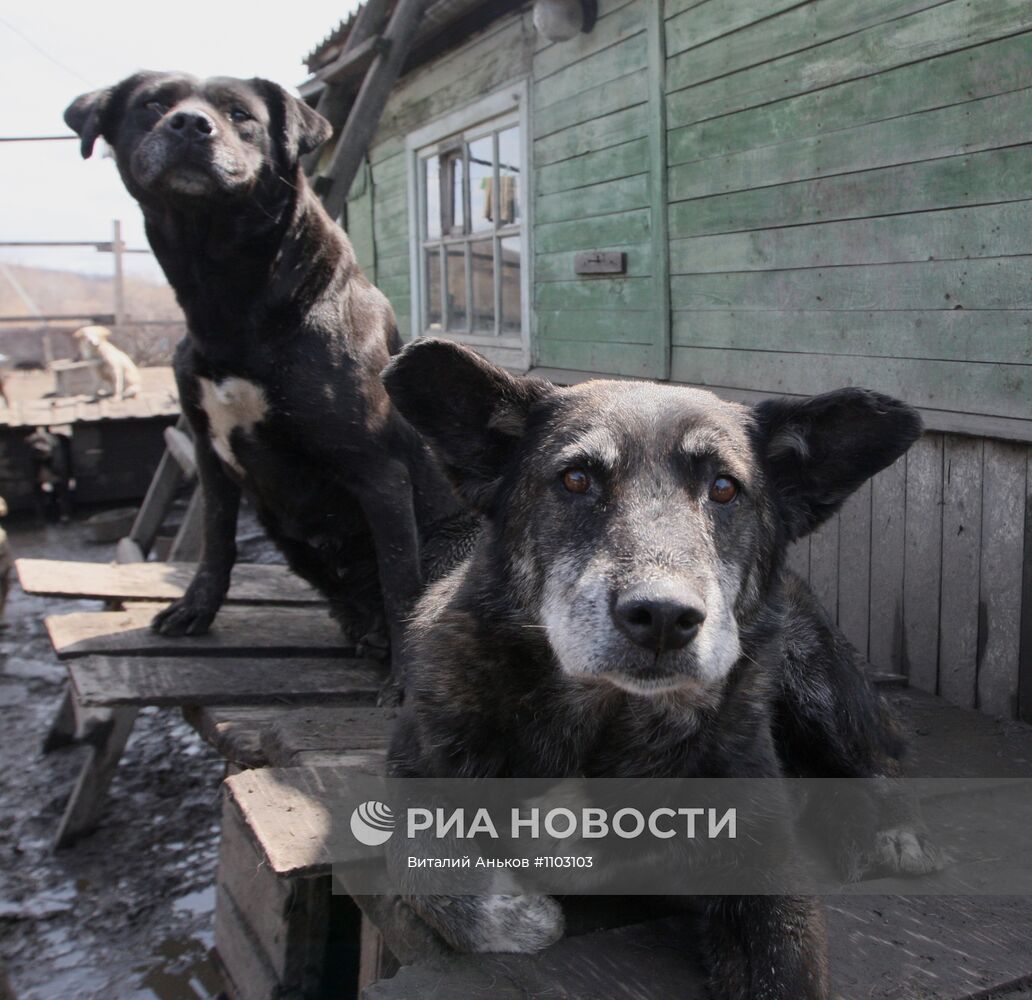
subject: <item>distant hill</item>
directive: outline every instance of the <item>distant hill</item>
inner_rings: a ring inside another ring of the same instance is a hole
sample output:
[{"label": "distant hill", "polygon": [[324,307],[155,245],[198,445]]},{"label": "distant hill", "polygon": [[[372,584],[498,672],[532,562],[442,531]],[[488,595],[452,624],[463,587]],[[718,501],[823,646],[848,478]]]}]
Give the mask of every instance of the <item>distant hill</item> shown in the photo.
[{"label": "distant hill", "polygon": [[[26,316],[34,311],[26,301],[26,296],[42,314],[63,314],[110,315],[114,311],[113,277],[5,263],[0,269],[0,316]],[[113,342],[125,350],[141,365],[168,364],[175,344],[185,332],[183,317],[170,287],[166,283],[126,276],[124,284],[127,317],[129,321],[123,329],[114,331]],[[70,334],[83,322],[0,322],[0,353],[6,354],[12,364],[27,366],[43,364],[50,359],[75,357],[75,346]],[[161,322],[157,327],[138,324]]]}]

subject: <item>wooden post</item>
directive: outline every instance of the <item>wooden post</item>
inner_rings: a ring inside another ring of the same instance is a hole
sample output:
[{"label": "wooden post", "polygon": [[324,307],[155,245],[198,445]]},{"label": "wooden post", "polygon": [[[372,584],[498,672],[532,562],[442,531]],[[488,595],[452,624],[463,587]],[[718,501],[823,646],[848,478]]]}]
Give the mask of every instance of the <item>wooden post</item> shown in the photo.
[{"label": "wooden post", "polygon": [[114,263],[114,323],[116,330],[120,329],[125,321],[125,300],[123,260],[124,245],[122,241],[120,220],[113,220],[113,227],[112,251]]}]

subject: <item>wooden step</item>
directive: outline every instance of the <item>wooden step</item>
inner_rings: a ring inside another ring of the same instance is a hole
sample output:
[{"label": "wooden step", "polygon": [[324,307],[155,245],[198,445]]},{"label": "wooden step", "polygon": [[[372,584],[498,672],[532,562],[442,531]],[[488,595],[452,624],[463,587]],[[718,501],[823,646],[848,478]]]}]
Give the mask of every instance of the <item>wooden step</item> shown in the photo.
[{"label": "wooden step", "polygon": [[[152,563],[116,564],[36,559],[17,559],[16,566],[22,588],[26,593],[53,597],[140,601],[170,601],[181,597],[194,576],[196,565],[192,563]],[[283,565],[236,564],[227,601],[245,604],[292,604],[311,605],[325,603],[320,595]]]},{"label": "wooden step", "polygon": [[322,656],[342,657],[352,655],[354,651],[324,608],[299,606],[279,608],[260,606],[227,606],[220,611],[209,632],[200,636],[169,637],[150,630],[151,619],[165,604],[134,603],[119,612],[79,612],[45,617],[45,623],[56,653],[61,660],[96,654],[179,657],[269,655],[317,657]]},{"label": "wooden step", "polygon": [[77,697],[84,706],[142,705],[173,706],[196,705],[221,705],[301,702],[324,698],[340,701],[373,702],[386,678],[386,667],[369,661],[324,658],[234,657],[164,657],[89,656],[69,661],[69,673]]}]

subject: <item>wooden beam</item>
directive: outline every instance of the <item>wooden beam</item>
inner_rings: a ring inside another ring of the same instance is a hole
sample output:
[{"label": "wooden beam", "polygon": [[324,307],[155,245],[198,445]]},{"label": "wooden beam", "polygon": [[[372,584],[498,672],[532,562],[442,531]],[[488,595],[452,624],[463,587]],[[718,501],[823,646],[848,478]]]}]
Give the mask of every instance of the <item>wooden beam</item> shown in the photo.
[{"label": "wooden beam", "polygon": [[176,427],[167,427],[164,432],[164,438],[168,451],[176,461],[187,480],[192,481],[196,476],[197,471],[194,444],[190,437],[183,431]]},{"label": "wooden beam", "polygon": [[333,183],[324,200],[326,209],[333,218],[339,217],[344,207],[349,189],[377,128],[390,91],[399,75],[419,26],[426,0],[398,0],[383,36],[390,46],[387,52],[377,56],[367,73],[339,137],[325,174]]},{"label": "wooden beam", "polygon": [[[39,559],[17,559],[16,565],[21,585],[26,593],[55,597],[139,601],[172,601],[182,596],[193,577],[196,567],[193,563],[146,563],[122,565]],[[231,603],[314,605],[324,603],[319,594],[286,567],[281,565],[237,564],[233,571],[233,579],[227,599]]]},{"label": "wooden beam", "polygon": [[80,706],[143,705],[222,705],[303,702],[313,699],[372,703],[385,680],[386,669],[369,661],[322,658],[152,657],[91,656],[69,662],[69,671]]}]

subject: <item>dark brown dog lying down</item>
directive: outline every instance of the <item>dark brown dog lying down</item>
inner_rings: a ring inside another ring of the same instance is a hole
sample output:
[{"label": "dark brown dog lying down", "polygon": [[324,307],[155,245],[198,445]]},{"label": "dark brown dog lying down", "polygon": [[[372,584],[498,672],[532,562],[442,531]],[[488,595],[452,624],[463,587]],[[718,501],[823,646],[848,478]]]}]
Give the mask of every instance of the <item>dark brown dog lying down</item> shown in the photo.
[{"label": "dark brown dog lying down", "polygon": [[[464,499],[484,516],[486,525],[471,556],[426,592],[410,634],[415,670],[391,748],[390,772],[402,777],[765,777],[790,769],[825,777],[893,774],[902,745],[885,708],[801,582],[782,567],[786,545],[832,515],[855,489],[906,451],[921,431],[920,418],[910,407],[877,393],[851,388],[802,401],[771,400],[752,408],[725,402],[710,393],[669,385],[598,381],[567,388],[509,375],[465,348],[441,341],[418,341],[393,361],[384,375],[390,397],[404,416],[431,441]],[[811,898],[763,895],[706,898],[712,993],[727,1000],[802,1000],[829,996],[820,910]],[[562,912],[548,896],[417,896],[407,902],[453,946],[466,951],[534,951],[562,934]],[[919,830],[908,827],[862,827],[864,809],[834,817],[848,826],[846,868],[928,871],[937,861]]]},{"label": "dark brown dog lying down", "polygon": [[419,533],[459,508],[423,441],[395,411],[378,376],[400,345],[394,314],[386,298],[362,276],[345,232],[328,216],[306,182],[299,159],[330,137],[329,122],[269,80],[217,78],[203,81],[181,74],[141,72],[113,86],[78,97],[65,112],[66,122],[82,137],[82,154],[89,157],[98,136],[112,147],[123,181],[143,211],[148,239],[186,315],[189,333],[177,350],[175,368],[182,405],[194,431],[205,512],[204,550],[199,569],[184,597],[156,617],[153,627],[169,635],[206,631],[225,597],[236,555],[234,537],[241,487],[253,497],[263,524],[295,571],[321,590],[351,637],[369,642],[381,631],[384,610],[394,653],[393,675],[396,685],[403,673],[402,623],[422,589]]}]

